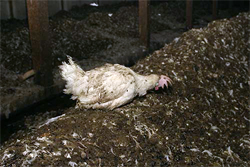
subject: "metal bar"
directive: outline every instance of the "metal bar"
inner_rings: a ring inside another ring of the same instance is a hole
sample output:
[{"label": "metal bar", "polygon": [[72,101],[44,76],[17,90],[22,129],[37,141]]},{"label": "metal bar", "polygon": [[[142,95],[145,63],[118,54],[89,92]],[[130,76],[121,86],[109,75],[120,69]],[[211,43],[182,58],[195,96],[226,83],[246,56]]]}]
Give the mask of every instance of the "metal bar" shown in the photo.
[{"label": "metal bar", "polygon": [[65,1],[61,0],[61,9],[64,10],[64,2]]},{"label": "metal bar", "polygon": [[50,44],[49,37],[49,30],[48,9],[48,1],[46,0],[40,1],[42,0],[27,0],[28,17],[30,36],[31,45],[32,49],[32,53],[33,69],[34,69],[36,73],[35,78],[35,83],[46,87],[50,86],[53,84],[52,69],[52,61]]},{"label": "metal bar", "polygon": [[15,18],[14,17],[13,6],[13,2],[14,1],[10,0],[9,1],[10,15],[11,19]]},{"label": "metal bar", "polygon": [[212,16],[213,20],[217,19],[217,3],[218,1],[217,0],[213,0],[213,6],[212,11],[213,9],[212,14]]},{"label": "metal bar", "polygon": [[147,51],[149,49],[150,41],[149,23],[149,10],[150,0],[139,0],[139,30],[141,44],[146,48]]},{"label": "metal bar", "polygon": [[187,29],[191,29],[193,27],[192,22],[192,11],[193,1],[191,0],[186,0],[186,25]]}]

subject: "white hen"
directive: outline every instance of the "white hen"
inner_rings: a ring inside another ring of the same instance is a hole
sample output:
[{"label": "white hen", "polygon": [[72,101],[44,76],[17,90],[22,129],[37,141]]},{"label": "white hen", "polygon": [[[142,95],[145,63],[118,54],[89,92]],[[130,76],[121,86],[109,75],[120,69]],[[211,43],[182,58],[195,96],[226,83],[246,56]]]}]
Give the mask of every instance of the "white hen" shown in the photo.
[{"label": "white hen", "polygon": [[162,75],[160,76],[153,74],[146,76],[139,75],[129,68],[118,64],[106,64],[103,66],[93,69],[89,71],[84,71],[76,64],[74,62],[71,57],[68,56],[69,64],[65,62],[60,66],[62,78],[66,81],[66,87],[63,92],[67,94],[72,94],[72,99],[77,100],[77,107],[83,108],[104,109],[106,108],[111,110],[129,102],[137,95],[142,96],[146,94],[148,90],[155,88],[157,91],[159,87],[164,88],[165,85],[168,86],[168,81],[171,85],[171,79],[167,77]]}]

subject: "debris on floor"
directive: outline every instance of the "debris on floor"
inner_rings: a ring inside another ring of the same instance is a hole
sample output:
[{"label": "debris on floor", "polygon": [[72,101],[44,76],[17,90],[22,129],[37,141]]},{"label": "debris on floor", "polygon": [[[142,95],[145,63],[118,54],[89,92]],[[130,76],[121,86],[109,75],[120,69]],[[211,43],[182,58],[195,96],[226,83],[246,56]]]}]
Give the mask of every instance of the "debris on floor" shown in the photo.
[{"label": "debris on floor", "polygon": [[112,111],[98,110],[82,110],[70,108],[52,118],[44,120],[42,114],[29,117],[24,122],[27,128],[14,133],[9,140],[3,143],[0,152],[1,166],[9,166],[13,163],[17,166],[31,166],[35,164],[58,166],[184,166],[188,165],[201,166],[250,166],[250,140],[249,125],[250,121],[248,101],[249,95],[249,78],[248,73],[249,51],[249,30],[250,12],[240,14],[233,18],[214,21],[203,28],[191,29],[148,57],[136,63],[132,69],[141,74],[148,74],[152,73],[167,74],[174,82],[172,87],[159,92],[151,91],[145,96],[134,100],[129,104]]}]

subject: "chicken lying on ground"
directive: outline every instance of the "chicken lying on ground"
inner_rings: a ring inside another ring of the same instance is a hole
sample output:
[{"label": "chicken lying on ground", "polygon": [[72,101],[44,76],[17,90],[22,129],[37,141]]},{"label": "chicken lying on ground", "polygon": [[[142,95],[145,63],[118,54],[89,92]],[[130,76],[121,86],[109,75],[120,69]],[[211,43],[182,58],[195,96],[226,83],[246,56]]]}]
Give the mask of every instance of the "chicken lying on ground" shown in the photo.
[{"label": "chicken lying on ground", "polygon": [[139,75],[129,68],[118,64],[106,64],[102,66],[89,71],[84,71],[76,64],[74,62],[71,57],[68,56],[69,64],[65,62],[60,66],[62,78],[66,81],[66,87],[63,92],[67,94],[72,94],[72,99],[75,100],[77,99],[77,107],[83,108],[104,109],[108,109],[112,110],[133,100],[136,95],[142,96],[146,94],[148,90],[155,88],[156,91],[160,87],[164,88],[164,86],[168,87],[168,83],[172,84],[171,78],[161,75],[161,76],[153,74],[146,76]]}]

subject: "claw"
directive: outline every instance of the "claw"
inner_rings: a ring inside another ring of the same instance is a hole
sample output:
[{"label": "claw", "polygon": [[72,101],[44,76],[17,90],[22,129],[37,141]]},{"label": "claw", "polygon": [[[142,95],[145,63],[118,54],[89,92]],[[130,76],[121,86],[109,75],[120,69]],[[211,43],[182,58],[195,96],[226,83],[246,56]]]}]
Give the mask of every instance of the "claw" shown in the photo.
[{"label": "claw", "polygon": [[168,77],[163,75],[161,75],[160,78],[158,87],[162,87],[164,90],[164,86],[166,86],[168,89],[168,82],[171,86],[173,81]]}]

